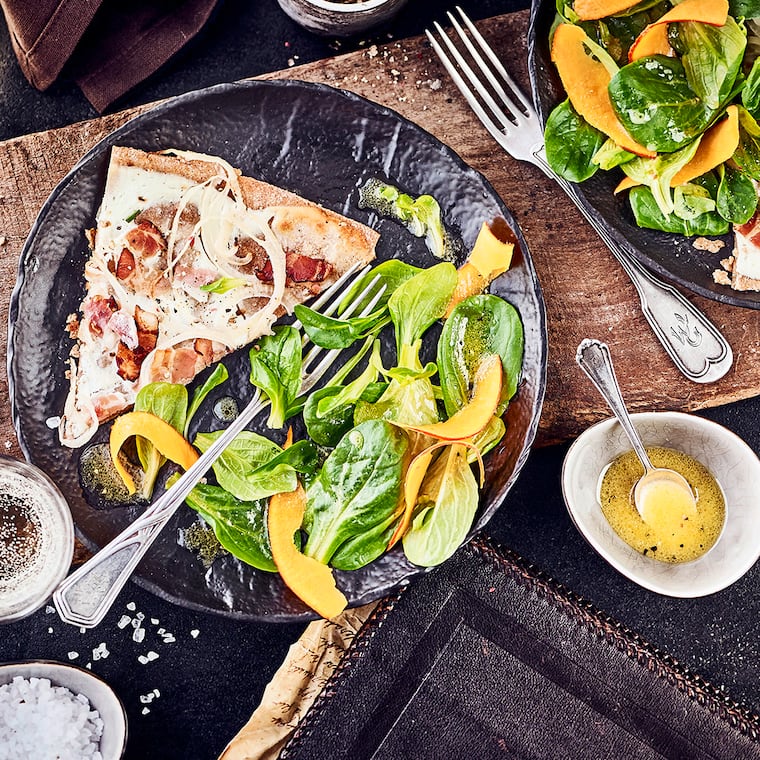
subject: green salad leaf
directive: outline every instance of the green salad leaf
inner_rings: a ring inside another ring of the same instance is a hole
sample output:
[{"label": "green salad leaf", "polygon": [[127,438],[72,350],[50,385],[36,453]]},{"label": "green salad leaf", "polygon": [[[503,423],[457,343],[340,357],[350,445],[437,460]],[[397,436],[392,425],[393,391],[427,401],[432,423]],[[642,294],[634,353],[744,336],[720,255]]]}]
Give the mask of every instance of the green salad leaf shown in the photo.
[{"label": "green salad leaf", "polygon": [[438,344],[437,360],[442,396],[449,417],[466,405],[470,398],[475,375],[483,356],[496,353],[501,357],[504,374],[502,401],[497,414],[503,413],[506,403],[516,392],[521,372],[524,343],[523,327],[518,313],[513,306],[495,295],[483,294],[466,298],[457,305],[445,322]]},{"label": "green salad leaf", "polygon": [[410,529],[402,539],[405,555],[414,564],[427,567],[438,565],[450,557],[463,542],[472,524],[478,505],[478,484],[468,460],[465,446],[454,445],[446,448],[431,467],[421,487],[417,506]]},{"label": "green salad leaf", "polygon": [[277,326],[272,335],[264,336],[249,352],[251,370],[250,375],[250,382],[262,390],[271,403],[271,409],[267,424],[269,428],[280,429],[287,418],[288,410],[300,391],[302,375],[302,352],[301,339],[297,330],[291,326]]},{"label": "green salad leaf", "polygon": [[725,24],[720,27],[697,22],[685,22],[678,25],[678,32],[683,52],[681,59],[690,88],[710,109],[718,109],[728,98],[732,92],[736,78],[740,71],[746,45],[746,33],[730,15]]},{"label": "green salad leaf", "polygon": [[548,161],[558,175],[569,181],[581,182],[592,176],[599,168],[593,159],[606,140],[604,134],[590,125],[575,111],[568,100],[551,111],[547,120],[545,130],[545,147]]},{"label": "green salad leaf", "polygon": [[[408,438],[403,430],[383,420],[369,420],[358,425],[345,435],[325,461],[315,480],[307,490],[307,507],[303,526],[308,536],[304,551],[308,555],[327,565],[339,549],[350,540],[378,528],[371,552],[365,547],[361,554],[361,562],[370,561],[383,553],[387,545],[379,539],[400,505],[403,474],[408,464]],[[344,557],[343,569],[355,569],[346,566]]]},{"label": "green salad leaf", "polygon": [[[236,436],[212,466],[219,485],[239,499],[245,501],[255,501],[280,492],[289,492],[297,487],[297,472],[309,472],[316,464],[316,449],[307,441],[299,441],[285,450],[269,439],[256,433],[244,430]],[[192,444],[203,453],[224,432],[220,430],[207,433],[199,433]]]},{"label": "green salad leaf", "polygon": [[728,221],[740,225],[749,221],[754,214],[758,203],[758,194],[752,181],[743,173],[728,165],[719,167],[720,184],[718,188],[716,202],[718,210],[721,216]]},{"label": "green salad leaf", "polygon": [[651,150],[668,153],[683,147],[704,131],[716,115],[717,109],[704,101],[691,89],[684,66],[678,59],[660,55],[656,55],[637,60],[622,68],[610,81],[608,89],[613,107],[621,122],[634,139]]},{"label": "green salad leaf", "polygon": [[196,485],[185,500],[188,506],[198,513],[212,529],[221,546],[243,562],[265,572],[277,572],[271,552],[266,521],[266,504],[265,500],[249,501],[241,501],[221,487],[205,484]]},{"label": "green salad leaf", "polygon": [[[178,432],[183,433],[186,424],[188,401],[188,392],[184,385],[160,382],[149,384],[140,389],[135,399],[134,410],[148,412],[167,422]],[[140,488],[141,495],[149,499],[153,492],[158,474],[166,459],[149,440],[138,436],[136,440],[136,449],[144,474]]]},{"label": "green salad leaf", "polygon": [[760,182],[760,126],[753,116],[745,109],[740,106],[739,111],[740,139],[738,147],[733,156],[733,162],[750,178]]},{"label": "green salad leaf", "polygon": [[690,236],[694,235],[707,236],[714,236],[726,234],[730,228],[730,224],[716,212],[708,212],[691,219],[684,219],[673,213],[667,216],[662,213],[649,187],[640,186],[630,189],[629,198],[636,222],[641,227]]}]

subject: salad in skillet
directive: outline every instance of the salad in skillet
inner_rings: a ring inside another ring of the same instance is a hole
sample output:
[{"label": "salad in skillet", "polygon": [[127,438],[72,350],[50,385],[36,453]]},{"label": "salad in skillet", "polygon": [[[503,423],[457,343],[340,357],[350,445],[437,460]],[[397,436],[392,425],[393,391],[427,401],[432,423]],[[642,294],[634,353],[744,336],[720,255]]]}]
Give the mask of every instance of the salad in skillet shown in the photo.
[{"label": "salad in skillet", "polygon": [[[430,567],[446,560],[465,539],[476,513],[483,474],[482,458],[506,433],[502,415],[517,390],[523,359],[523,332],[519,314],[507,301],[486,292],[491,281],[509,267],[513,248],[506,223],[499,219],[484,225],[474,247],[461,267],[444,260],[425,270],[394,259],[377,264],[354,285],[343,301],[350,302],[374,279],[386,287],[370,314],[360,317],[328,317],[300,304],[293,309],[303,328],[278,324],[249,350],[250,380],[269,399],[271,437],[244,430],[213,465],[213,481],[197,485],[186,501],[213,530],[221,546],[242,561],[264,572],[278,572],[287,586],[322,617],[334,618],[348,602],[337,586],[331,569],[358,570],[397,546],[413,564]],[[138,390],[133,410],[118,417],[111,428],[109,445],[114,468],[129,490],[150,499],[160,468],[167,459],[186,469],[222,432],[189,433],[191,419],[210,392],[228,379],[225,367],[220,363],[191,397],[183,383],[151,382]],[[437,257],[446,257],[451,249],[437,204],[429,195],[415,199],[377,181],[364,190],[364,202],[394,216],[425,241]],[[305,396],[299,394],[303,367],[302,330],[314,344],[330,349],[353,348],[353,354],[320,388]],[[383,330],[396,350],[380,352]]]},{"label": "salad in skillet", "polygon": [[760,181],[760,118],[760,1],[748,0],[684,0],[680,2],[613,0],[557,0],[557,15],[551,31],[551,55],[568,98],[554,108],[546,122],[545,137],[547,158],[555,172],[569,181],[583,182],[599,171],[617,171],[622,177],[614,192],[627,194],[634,221],[641,227],[689,236],[719,236],[735,230],[737,251],[714,276],[716,280],[743,290],[760,290],[760,248],[753,238],[760,228],[757,222],[758,188]]}]

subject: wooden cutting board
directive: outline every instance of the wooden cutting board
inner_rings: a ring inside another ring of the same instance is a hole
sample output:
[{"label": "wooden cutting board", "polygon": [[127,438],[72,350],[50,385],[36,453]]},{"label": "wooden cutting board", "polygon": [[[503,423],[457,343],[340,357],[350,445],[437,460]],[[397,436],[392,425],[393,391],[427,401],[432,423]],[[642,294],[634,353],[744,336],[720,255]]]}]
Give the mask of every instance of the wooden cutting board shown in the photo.
[{"label": "wooden cutting board", "polygon": [[[609,343],[626,400],[633,410],[661,409],[691,411],[752,396],[760,390],[760,312],[727,306],[689,295],[729,339],[736,357],[733,369],[719,382],[705,386],[688,381],[675,369],[641,315],[638,297],[630,281],[570,201],[535,167],[512,160],[495,143],[473,115],[423,38],[413,38],[270,74],[262,79],[296,78],[350,90],[393,109],[420,125],[457,151],[466,162],[486,176],[514,214],[528,242],[544,292],[548,316],[549,360],[546,398],[539,433],[539,444],[558,442],[574,436],[591,423],[609,415],[604,403],[573,361],[577,345],[584,337],[597,337]],[[0,143],[0,344],[6,349],[8,305],[24,241],[44,200],[80,157],[101,138],[147,106],[66,127]],[[526,50],[527,10],[482,21],[478,26],[527,90]],[[0,378],[0,451],[20,456],[11,420],[6,378]]]}]

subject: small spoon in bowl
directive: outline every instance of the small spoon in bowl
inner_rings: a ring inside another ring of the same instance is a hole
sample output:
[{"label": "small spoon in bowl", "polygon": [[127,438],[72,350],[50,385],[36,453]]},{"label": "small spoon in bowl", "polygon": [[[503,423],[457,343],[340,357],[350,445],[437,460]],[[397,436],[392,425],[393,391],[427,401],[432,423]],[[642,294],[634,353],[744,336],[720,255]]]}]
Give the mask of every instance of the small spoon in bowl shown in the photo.
[{"label": "small spoon in bowl", "polygon": [[649,524],[663,525],[686,516],[696,514],[696,499],[690,485],[681,474],[671,469],[654,467],[628,414],[614,370],[609,349],[605,343],[591,339],[585,339],[579,344],[576,355],[576,361],[602,395],[627,435],[645,471],[634,487],[633,496],[634,503],[642,519]]}]

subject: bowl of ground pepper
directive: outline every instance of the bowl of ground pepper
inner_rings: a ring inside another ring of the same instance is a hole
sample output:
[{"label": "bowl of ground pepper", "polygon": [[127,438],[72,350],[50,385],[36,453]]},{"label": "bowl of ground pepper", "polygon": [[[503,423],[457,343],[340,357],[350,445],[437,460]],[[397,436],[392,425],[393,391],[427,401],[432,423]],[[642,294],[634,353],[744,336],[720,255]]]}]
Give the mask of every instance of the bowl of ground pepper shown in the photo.
[{"label": "bowl of ground pepper", "polygon": [[12,622],[31,614],[46,602],[70,568],[74,547],[74,533],[72,516],[65,498],[50,478],[34,465],[0,455],[0,623]]}]

